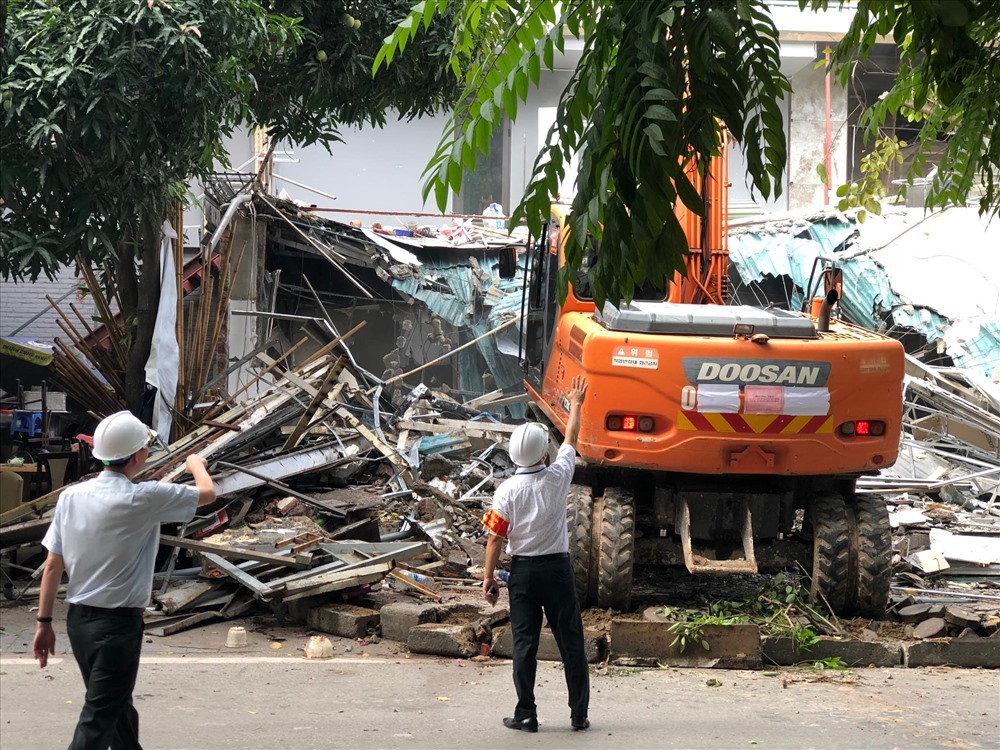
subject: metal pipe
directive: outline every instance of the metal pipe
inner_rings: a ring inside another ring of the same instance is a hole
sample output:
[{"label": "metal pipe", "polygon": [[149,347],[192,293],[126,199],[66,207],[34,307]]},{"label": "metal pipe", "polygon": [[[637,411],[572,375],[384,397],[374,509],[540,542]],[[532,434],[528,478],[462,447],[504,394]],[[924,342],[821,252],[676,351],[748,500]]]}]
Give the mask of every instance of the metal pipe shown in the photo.
[{"label": "metal pipe", "polygon": [[945,590],[934,590],[896,586],[892,586],[891,590],[902,592],[908,594],[916,593],[934,595],[952,596],[973,599],[989,601],[1000,601],[1000,596],[996,596],[968,593],[963,591]]},{"label": "metal pipe", "polygon": [[223,233],[231,221],[237,210],[243,205],[250,201],[253,197],[252,193],[244,193],[238,195],[233,198],[215,231],[210,239],[206,249],[206,254],[210,254],[218,243]]},{"label": "metal pipe", "polygon": [[836,289],[831,289],[827,294],[821,306],[817,322],[817,330],[821,332],[825,332],[829,331],[832,306],[838,301],[839,295]]}]

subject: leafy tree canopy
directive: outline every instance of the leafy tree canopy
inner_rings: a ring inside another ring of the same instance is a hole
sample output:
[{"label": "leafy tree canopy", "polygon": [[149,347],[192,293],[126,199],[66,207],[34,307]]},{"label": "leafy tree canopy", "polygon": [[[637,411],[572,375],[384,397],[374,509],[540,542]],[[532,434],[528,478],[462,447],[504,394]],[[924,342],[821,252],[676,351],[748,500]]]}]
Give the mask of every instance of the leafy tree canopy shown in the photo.
[{"label": "leafy tree canopy", "polygon": [[[582,39],[583,54],[558,102],[557,115],[522,201],[512,212],[512,223],[522,219],[537,233],[572,155],[581,155],[562,290],[579,269],[588,232],[601,240],[601,254],[589,274],[597,301],[627,299],[648,279],[658,283],[682,267],[688,243],[672,211],[676,200],[702,214],[702,200],[685,174],[687,164],[702,165],[721,148],[723,130],[745,150],[751,186],[764,197],[780,194],[786,159],[785,138],[778,101],[791,90],[780,70],[778,34],[763,0],[655,0],[623,3],[610,0],[422,0],[398,26],[375,60],[376,72],[438,24],[451,24],[454,40],[451,63],[462,87],[460,103],[428,169],[424,195],[434,192],[440,207],[487,151],[490,135],[504,116],[515,119],[530,90],[571,36]],[[978,176],[987,184],[982,210],[998,209],[995,181],[1000,162],[995,103],[1000,96],[998,68],[1000,7],[986,0],[935,0],[926,2],[858,0],[856,20],[834,57],[845,81],[852,73],[851,61],[868,54],[881,35],[890,35],[901,47],[904,71],[890,93],[867,115],[871,135],[897,111],[924,123],[921,148],[944,132],[952,135],[931,200],[938,203],[964,198]],[[799,0],[803,9],[823,10],[838,3],[825,0]],[[920,150],[915,165],[919,170],[925,158]]]},{"label": "leafy tree canopy", "polygon": [[187,179],[205,176],[227,160],[225,141],[242,124],[270,127],[274,139],[288,138],[300,144],[336,141],[338,125],[384,124],[388,109],[410,116],[434,111],[452,100],[457,86],[444,67],[449,48],[435,33],[425,38],[414,61],[372,81],[369,67],[383,37],[409,6],[404,0],[274,0],[11,0],[0,66],[0,193],[8,210],[0,224],[0,275],[34,279],[72,261],[78,253],[92,261],[115,255],[121,242],[142,242],[157,233],[170,201],[183,198]]}]

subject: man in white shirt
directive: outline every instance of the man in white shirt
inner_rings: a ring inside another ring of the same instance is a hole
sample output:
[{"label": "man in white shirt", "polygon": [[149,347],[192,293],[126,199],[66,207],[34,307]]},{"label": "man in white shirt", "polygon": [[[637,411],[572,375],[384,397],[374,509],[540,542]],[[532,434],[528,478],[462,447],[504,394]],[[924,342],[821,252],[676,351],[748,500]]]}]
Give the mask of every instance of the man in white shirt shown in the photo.
[{"label": "man in white shirt", "polygon": [[526,423],[512,433],[509,452],[518,470],[496,490],[491,508],[482,520],[490,535],[487,542],[483,589],[484,599],[494,605],[500,592],[494,573],[504,542],[511,560],[508,590],[514,646],[513,677],[518,700],[513,716],[502,720],[507,728],[536,733],[538,725],[534,691],[538,648],[544,612],[560,650],[568,689],[572,729],[588,729],[589,676],[580,611],[568,549],[566,502],[574,471],[581,410],[588,384],[582,376],[575,376],[568,394],[570,410],[564,441],[554,461],[547,468],[544,463],[548,442],[548,430],[538,423]]},{"label": "man in white shirt", "polygon": [[95,431],[93,455],[106,466],[98,477],[67,488],[61,494],[49,529],[42,541],[48,552],[41,585],[36,632],[32,649],[42,668],[56,647],[51,615],[63,571],[68,573],[67,600],[69,606],[66,630],[86,687],[85,701],[69,750],[141,750],[138,738],[138,714],[131,701],[137,674],[143,634],[143,612],[150,599],[160,523],[191,521],[198,507],[212,503],[217,496],[203,457],[189,455],[185,466],[194,478],[194,486],[151,481],[136,484],[132,481],[146,461],[157,435],[126,410],[104,418]]}]

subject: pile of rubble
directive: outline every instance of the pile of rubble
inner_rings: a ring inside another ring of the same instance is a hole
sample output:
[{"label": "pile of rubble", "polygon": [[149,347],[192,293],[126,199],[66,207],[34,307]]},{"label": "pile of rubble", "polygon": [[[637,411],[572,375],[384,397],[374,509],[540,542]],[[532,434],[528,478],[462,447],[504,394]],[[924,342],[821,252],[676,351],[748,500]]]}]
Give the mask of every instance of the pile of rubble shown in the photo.
[{"label": "pile of rubble", "polygon": [[[440,602],[442,586],[468,587],[484,558],[480,519],[494,488],[512,469],[504,447],[512,427],[496,417],[512,399],[497,391],[463,404],[422,385],[391,400],[366,389],[367,381],[354,365],[347,341],[360,327],[332,341],[303,364],[284,372],[275,366],[275,382],[268,390],[214,417],[152,457],[136,480],[188,481],[183,460],[193,452],[207,458],[219,498],[209,513],[160,536],[165,552],[157,569],[154,599],[166,617],[147,624],[152,634],[167,635],[210,620],[236,618],[262,605],[282,616],[291,604],[319,603],[341,592],[359,593],[384,585]],[[37,551],[59,492],[53,492],[0,517],[4,551]],[[26,587],[8,580],[7,596],[23,594]]]},{"label": "pile of rubble", "polygon": [[900,455],[894,467],[860,483],[862,490],[887,495],[895,549],[893,590],[896,614],[907,624],[906,634],[919,637],[990,635],[1000,627],[1000,401],[1000,387],[964,369],[930,367],[908,357],[905,390],[904,432]]}]

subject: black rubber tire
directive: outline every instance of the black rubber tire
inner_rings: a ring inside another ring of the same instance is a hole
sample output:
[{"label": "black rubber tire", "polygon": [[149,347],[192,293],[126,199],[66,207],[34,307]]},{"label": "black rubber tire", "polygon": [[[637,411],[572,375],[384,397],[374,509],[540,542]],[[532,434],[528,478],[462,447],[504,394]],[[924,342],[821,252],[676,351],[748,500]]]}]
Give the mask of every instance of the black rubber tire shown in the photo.
[{"label": "black rubber tire", "polygon": [[600,521],[600,537],[599,558],[596,573],[596,603],[598,607],[627,612],[631,601],[634,548],[634,498],[632,492],[624,488],[615,487],[606,489],[599,503],[600,517],[595,513],[594,521]]},{"label": "black rubber tire", "polygon": [[592,489],[586,485],[572,484],[567,499],[567,521],[569,537],[569,552],[573,567],[576,591],[581,607],[586,605],[588,597],[588,583],[590,575],[591,551],[591,539],[593,504]]},{"label": "black rubber tire", "polygon": [[836,614],[842,614],[845,610],[849,585],[849,536],[846,504],[840,494],[829,493],[818,495],[812,499],[809,508],[809,520],[813,535],[813,557],[809,598],[812,603],[825,604]]},{"label": "black rubber tire", "polygon": [[853,584],[848,591],[848,611],[861,617],[878,618],[884,615],[889,601],[891,577],[892,545],[888,511],[883,497],[872,495],[855,496],[847,511],[853,515],[852,534],[850,549]]}]

